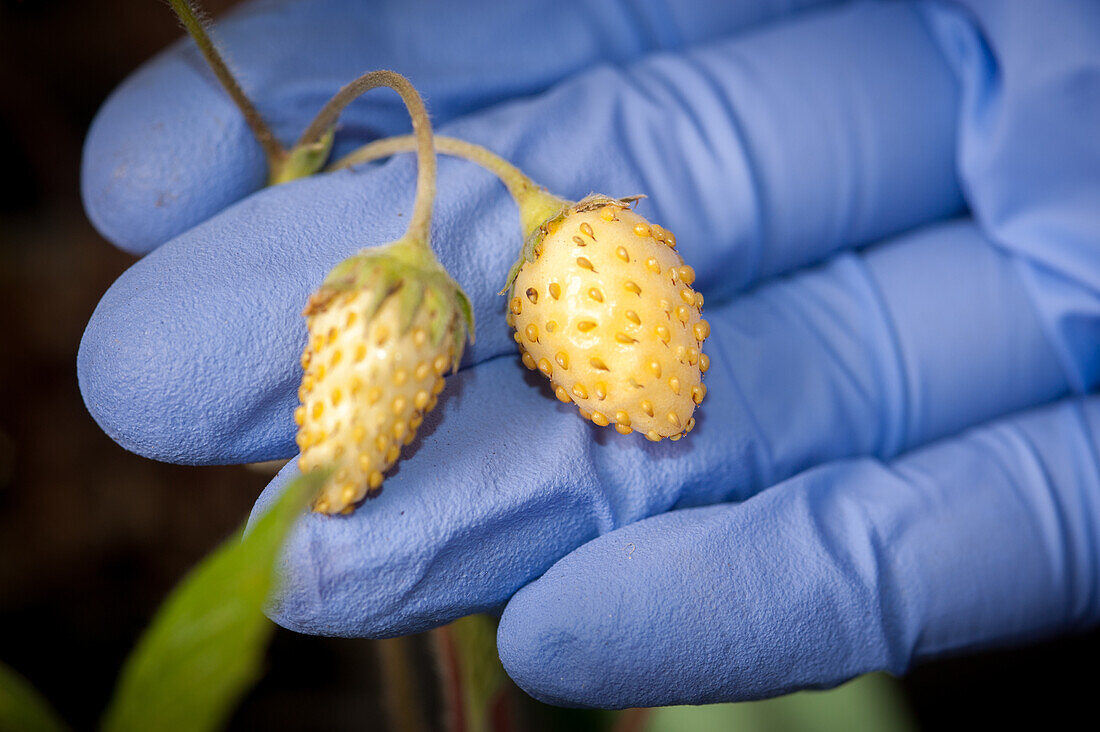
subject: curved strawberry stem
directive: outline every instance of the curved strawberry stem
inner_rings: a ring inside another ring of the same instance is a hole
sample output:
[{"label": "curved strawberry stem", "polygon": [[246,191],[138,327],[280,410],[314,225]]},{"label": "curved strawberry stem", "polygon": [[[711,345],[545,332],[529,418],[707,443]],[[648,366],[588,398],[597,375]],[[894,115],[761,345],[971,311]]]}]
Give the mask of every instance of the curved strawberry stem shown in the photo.
[{"label": "curved strawberry stem", "polygon": [[[539,187],[516,166],[484,147],[458,138],[435,135],[435,151],[467,159],[478,164],[498,176],[516,198],[528,189]],[[409,135],[400,135],[377,140],[367,144],[344,156],[330,165],[327,170],[332,171],[389,157],[398,153],[415,151],[415,139]]]},{"label": "curved strawberry stem", "polygon": [[413,85],[403,76],[388,69],[366,73],[345,86],[329,100],[303,133],[294,149],[304,148],[319,143],[332,128],[343,109],[352,101],[368,90],[382,86],[390,87],[400,94],[412,119],[414,134],[408,137],[411,149],[415,149],[418,156],[417,188],[413,214],[406,234],[428,246],[432,208],[435,194],[436,161],[432,138],[432,128],[423,100]]},{"label": "curved strawberry stem", "polygon": [[168,0],[170,6],[198,47],[216,77],[243,115],[248,125],[264,152],[267,159],[270,178],[275,177],[288,155],[252,102],[244,92],[213,43],[196,9],[192,0]]},{"label": "curved strawberry stem", "polygon": [[[436,134],[434,145],[436,151],[470,160],[496,175],[505,185],[520,208],[523,230],[526,236],[542,223],[556,214],[570,202],[554,196],[533,181],[516,166],[482,146],[456,138]],[[348,154],[330,165],[326,170],[333,171],[389,157],[397,153],[416,150],[414,137],[407,135],[381,139],[367,144]]]}]

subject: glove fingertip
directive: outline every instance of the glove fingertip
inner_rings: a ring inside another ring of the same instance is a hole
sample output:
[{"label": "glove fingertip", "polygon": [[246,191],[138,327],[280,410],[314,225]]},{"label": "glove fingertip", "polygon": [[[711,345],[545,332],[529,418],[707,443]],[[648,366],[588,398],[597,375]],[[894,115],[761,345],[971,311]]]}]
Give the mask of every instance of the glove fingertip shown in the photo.
[{"label": "glove fingertip", "polygon": [[559,639],[556,643],[551,640],[555,634],[549,632],[543,627],[542,614],[538,607],[540,593],[537,587],[529,585],[518,592],[505,608],[498,627],[497,648],[501,662],[511,679],[530,696],[544,703],[560,706],[570,706],[568,689],[564,688],[565,677],[551,669],[560,669],[561,663],[552,650],[570,646],[566,639]]},{"label": "glove fingertip", "polygon": [[266,160],[238,110],[200,64],[201,60],[173,48],[146,64],[119,87],[100,108],[85,141],[81,169],[81,193],[87,215],[96,229],[119,249],[141,256],[261,187],[266,179]]},{"label": "glove fingertip", "polygon": [[[102,297],[83,334],[77,356],[77,373],[81,393],[90,414],[108,436],[127,450],[151,459],[182,464],[219,464],[260,461],[285,457],[293,447],[293,428],[286,397],[294,394],[297,364],[289,359],[264,359],[265,354],[300,352],[301,333],[293,327],[298,314],[288,311],[270,339],[260,341],[254,334],[227,313],[240,313],[253,297],[240,270],[223,280],[200,252],[177,239],[128,268]],[[209,241],[243,245],[228,232]],[[230,356],[215,347],[222,341],[234,344]],[[214,255],[211,259],[220,265],[225,260]],[[216,248],[208,242],[204,248],[208,253]],[[267,397],[257,402],[257,392]]]},{"label": "glove fingertip", "polygon": [[[517,592],[503,611],[498,629],[498,651],[503,666],[515,683],[531,696],[545,703],[557,706],[591,708],[624,708],[630,706],[631,690],[620,685],[632,683],[620,675],[609,673],[609,667],[620,667],[625,659],[611,661],[604,656],[610,648],[621,649],[630,645],[621,634],[631,624],[616,622],[616,613],[604,601],[615,595],[612,589],[607,595],[582,579],[587,574],[575,554],[562,561],[541,578]],[[565,571],[557,571],[562,563],[569,565]],[[603,643],[592,643],[594,638],[603,638]]]}]

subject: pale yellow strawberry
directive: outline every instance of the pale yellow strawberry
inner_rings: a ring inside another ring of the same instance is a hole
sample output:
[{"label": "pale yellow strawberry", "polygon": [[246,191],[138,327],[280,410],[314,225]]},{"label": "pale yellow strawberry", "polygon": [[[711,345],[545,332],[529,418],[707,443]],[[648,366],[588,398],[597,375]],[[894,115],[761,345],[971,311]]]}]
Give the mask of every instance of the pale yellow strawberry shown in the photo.
[{"label": "pale yellow strawberry", "polygon": [[376,256],[360,257],[359,267],[371,276],[357,276],[340,281],[339,270],[306,309],[310,337],[301,361],[304,371],[295,418],[298,425],[299,467],[303,472],[326,468],[332,471],[315,501],[313,510],[330,514],[350,511],[362,499],[378,492],[386,472],[399,459],[402,448],[413,440],[425,414],[433,409],[444,385],[443,374],[458,362],[466,335],[464,296],[443,272],[407,271],[407,263]]},{"label": "pale yellow strawberry", "polygon": [[694,410],[707,393],[701,377],[710,364],[701,347],[709,332],[709,324],[700,317],[704,297],[692,288],[695,274],[675,250],[675,236],[634,213],[628,201],[592,195],[547,221],[529,242],[510,289],[508,321],[515,329],[524,364],[548,376],[560,401],[575,403],[584,417],[603,427],[612,424],[624,435],[636,430],[651,440],[678,439],[695,427]]},{"label": "pale yellow strawberry", "polygon": [[[675,236],[631,210],[638,197],[615,199],[595,194],[573,204],[547,192],[516,167],[485,148],[453,137],[435,136],[435,149],[470,160],[495,173],[508,188],[519,208],[525,245],[502,290],[509,298],[508,324],[514,326],[524,365],[549,377],[559,400],[577,404],[583,417],[626,434],[637,431],[654,441],[667,437],[677,440],[695,427],[694,409],[707,394],[702,378],[710,363],[701,348],[711,329],[701,315],[703,296],[692,288],[695,274],[676,251]],[[412,137],[394,137],[373,142],[337,161],[336,168],[367,162],[412,148]]]}]

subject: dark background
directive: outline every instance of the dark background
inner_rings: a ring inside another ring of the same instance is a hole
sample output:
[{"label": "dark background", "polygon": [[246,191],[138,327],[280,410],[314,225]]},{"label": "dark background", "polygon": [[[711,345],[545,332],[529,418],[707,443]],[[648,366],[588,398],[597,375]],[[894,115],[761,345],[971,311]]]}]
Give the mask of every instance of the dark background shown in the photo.
[{"label": "dark background", "polygon": [[[163,596],[188,568],[240,524],[268,478],[260,472],[239,467],[197,468],[158,464],[123,451],[101,432],[85,410],[76,384],[75,359],[81,333],[100,295],[133,260],[101,239],[84,217],[77,189],[82,138],[100,102],[131,70],[181,34],[166,4],[150,0],[0,0],[0,323],[4,328],[0,359],[0,657],[31,680],[78,730],[93,726],[111,690],[120,664]],[[927,730],[1014,727],[1024,720],[1095,719],[1095,661],[1100,651],[1100,632],[1022,649],[925,664],[902,680],[911,708]],[[326,729],[381,729],[382,688],[375,642],[311,638],[279,629],[268,657],[268,674],[235,714],[233,728]],[[412,642],[426,709],[435,709],[439,700],[423,637]],[[233,4],[233,0],[203,0],[214,17]]]}]

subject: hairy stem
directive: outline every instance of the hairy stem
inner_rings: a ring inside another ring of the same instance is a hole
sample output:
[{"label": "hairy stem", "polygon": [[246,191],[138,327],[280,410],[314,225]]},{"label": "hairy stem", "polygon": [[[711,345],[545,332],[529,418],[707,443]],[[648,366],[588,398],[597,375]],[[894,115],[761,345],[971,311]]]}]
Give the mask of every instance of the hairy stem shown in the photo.
[{"label": "hairy stem", "polygon": [[382,86],[390,87],[399,93],[409,112],[414,132],[412,136],[407,136],[409,149],[417,152],[418,171],[415,203],[407,234],[427,245],[429,237],[432,208],[435,194],[436,164],[431,125],[423,100],[413,85],[403,76],[388,69],[366,73],[345,86],[327,102],[300,137],[294,148],[303,147],[314,144],[330,131],[344,108],[352,101],[367,91]]},{"label": "hairy stem", "polygon": [[[528,190],[539,187],[517,167],[482,146],[456,138],[436,134],[434,146],[437,152],[463,158],[479,164],[497,176],[507,187],[514,197],[519,197]],[[367,144],[341,158],[330,165],[327,170],[337,170],[386,158],[398,153],[415,151],[415,141],[411,134],[380,139]]]},{"label": "hairy stem", "polygon": [[243,115],[248,125],[264,152],[268,162],[269,171],[277,170],[287,153],[278,141],[264,119],[238,83],[211,39],[191,0],[168,0],[169,4],[196,44],[216,77]]},{"label": "hairy stem", "polygon": [[[506,186],[520,209],[523,230],[526,235],[544,221],[558,212],[567,202],[549,193],[534,182],[517,167],[484,147],[456,138],[438,135],[434,139],[435,149],[439,152],[469,160],[483,167],[498,177]],[[327,171],[333,171],[385,158],[401,152],[408,152],[415,149],[413,136],[404,135],[385,138],[369,143],[346,155],[329,166]]]}]

